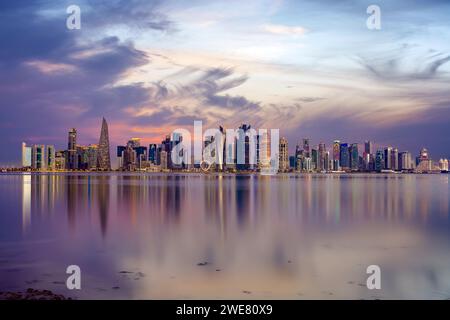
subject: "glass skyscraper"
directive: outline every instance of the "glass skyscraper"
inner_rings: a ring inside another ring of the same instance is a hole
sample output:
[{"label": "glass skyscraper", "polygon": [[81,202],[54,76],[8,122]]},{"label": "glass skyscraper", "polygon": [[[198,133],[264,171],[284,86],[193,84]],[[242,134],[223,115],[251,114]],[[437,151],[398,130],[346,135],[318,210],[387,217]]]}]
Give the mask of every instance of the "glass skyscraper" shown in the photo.
[{"label": "glass skyscraper", "polygon": [[101,170],[111,170],[110,152],[109,147],[109,139],[108,126],[106,121],[103,117],[101,132],[98,147],[98,169]]},{"label": "glass skyscraper", "polygon": [[344,143],[340,144],[340,165],[343,169],[348,168],[346,169],[350,168],[350,158],[349,147],[347,143]]}]

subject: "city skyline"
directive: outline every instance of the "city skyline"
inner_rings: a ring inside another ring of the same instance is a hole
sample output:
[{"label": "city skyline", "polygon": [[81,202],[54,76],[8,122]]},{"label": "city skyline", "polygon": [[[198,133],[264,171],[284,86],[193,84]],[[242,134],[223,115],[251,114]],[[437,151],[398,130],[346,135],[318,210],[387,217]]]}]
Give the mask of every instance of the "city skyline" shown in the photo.
[{"label": "city skyline", "polygon": [[112,149],[131,137],[144,137],[146,145],[159,142],[161,136],[176,128],[190,125],[194,119],[199,119],[213,129],[219,126],[236,127],[245,122],[261,127],[283,127],[283,136],[292,142],[301,137],[312,137],[317,143],[341,139],[352,143],[365,136],[384,146],[391,144],[414,153],[425,145],[432,154],[450,158],[450,98],[448,92],[450,69],[450,23],[446,14],[450,8],[450,4],[439,0],[417,3],[380,1],[382,28],[377,31],[366,29],[368,0],[342,3],[303,1],[223,1],[182,4],[176,1],[117,1],[113,4],[99,4],[86,0],[80,0],[82,26],[80,30],[67,30],[66,24],[68,0],[55,3],[36,0],[23,3],[5,2],[1,4],[0,39],[5,45],[1,53],[0,76],[1,105],[3,113],[0,123],[0,149],[9,151],[0,153],[0,166],[18,165],[21,141],[37,144],[43,141],[60,148],[65,144],[60,133],[75,126],[81,133],[79,142],[85,145],[97,139],[96,118],[105,115],[114,131],[109,137]]},{"label": "city skyline", "polygon": [[[278,133],[274,137],[279,137],[278,150],[274,152],[269,150],[274,147],[271,142],[273,132],[253,128],[248,124],[242,124],[239,128],[231,129],[231,135],[236,134],[231,142],[226,141],[225,130],[221,125],[218,131],[222,136],[221,141],[215,141],[218,137],[203,136],[200,152],[213,142],[216,148],[223,148],[223,164],[217,162],[212,169],[222,171],[229,170],[260,171],[267,167],[273,166],[273,158],[277,159],[277,172],[336,172],[340,171],[355,172],[412,171],[419,173],[437,171],[448,172],[449,161],[444,157],[433,158],[424,146],[415,158],[413,152],[403,150],[391,145],[379,147],[371,140],[365,140],[361,149],[359,143],[351,143],[335,139],[331,145],[323,142],[314,144],[310,138],[303,138],[295,144],[295,153],[290,152],[288,139]],[[119,145],[115,148],[117,164],[112,167],[111,162],[108,123],[103,116],[98,144],[81,145],[77,143],[77,128],[72,128],[68,131],[67,150],[55,150],[55,145],[35,144],[29,146],[22,141],[21,167],[36,170],[87,170],[104,171],[117,170],[130,171],[151,170],[149,171],[199,169],[205,159],[203,154],[201,160],[194,160],[195,150],[176,147],[182,140],[190,137],[185,137],[176,131],[166,134],[164,139],[158,144],[141,145],[141,138],[130,138],[125,145]],[[181,163],[172,164],[173,152],[181,152]],[[191,149],[196,138],[194,128],[194,139],[189,142]],[[209,131],[200,127],[202,135]],[[255,148],[252,161],[251,147]],[[254,146],[249,142],[254,139]]]}]

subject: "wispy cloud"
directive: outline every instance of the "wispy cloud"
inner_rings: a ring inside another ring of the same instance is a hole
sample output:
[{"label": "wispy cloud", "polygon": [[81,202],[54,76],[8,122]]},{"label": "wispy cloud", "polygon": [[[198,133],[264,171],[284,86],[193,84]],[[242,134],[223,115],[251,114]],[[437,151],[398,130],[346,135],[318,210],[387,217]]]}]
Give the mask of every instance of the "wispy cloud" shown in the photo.
[{"label": "wispy cloud", "polygon": [[262,26],[262,29],[267,32],[272,34],[281,35],[285,35],[300,36],[305,34],[308,30],[305,28],[301,26],[291,26],[275,24],[267,24]]}]

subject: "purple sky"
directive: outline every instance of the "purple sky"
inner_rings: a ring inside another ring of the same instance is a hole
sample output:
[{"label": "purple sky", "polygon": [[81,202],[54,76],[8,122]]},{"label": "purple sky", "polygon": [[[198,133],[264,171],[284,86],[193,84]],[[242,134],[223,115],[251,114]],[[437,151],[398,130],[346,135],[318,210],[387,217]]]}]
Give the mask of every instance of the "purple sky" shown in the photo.
[{"label": "purple sky", "polygon": [[[139,137],[146,143],[160,141],[175,128],[190,128],[195,120],[203,120],[206,127],[236,127],[242,123],[249,123],[258,128],[280,128],[282,136],[287,136],[291,151],[302,137],[310,137],[314,145],[324,140],[328,147],[334,139],[354,143],[370,139],[380,146],[391,145],[416,154],[423,145],[428,148],[433,158],[450,157],[450,37],[449,2],[442,1],[380,1],[382,28],[377,31],[366,28],[368,1],[290,1],[286,0],[214,1],[89,1],[19,1],[1,1],[0,8],[0,103],[2,114],[0,121],[0,165],[16,165],[20,163],[21,142],[56,145],[60,149],[66,148],[68,128],[77,127],[80,144],[98,143],[102,116],[108,119],[112,148],[132,137]],[[67,8],[72,3],[81,7],[82,30],[66,29]]]}]

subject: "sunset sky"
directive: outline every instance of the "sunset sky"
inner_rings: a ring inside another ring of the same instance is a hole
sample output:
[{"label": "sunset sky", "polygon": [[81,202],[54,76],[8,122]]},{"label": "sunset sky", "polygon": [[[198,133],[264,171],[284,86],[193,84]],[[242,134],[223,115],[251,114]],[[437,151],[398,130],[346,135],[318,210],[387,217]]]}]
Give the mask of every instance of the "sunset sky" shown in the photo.
[{"label": "sunset sky", "polygon": [[[371,139],[378,145],[392,145],[415,154],[425,145],[434,159],[450,154],[450,1],[324,1],[302,0],[152,1],[136,0],[96,1],[92,0],[42,1],[13,0],[0,2],[0,133],[0,165],[20,164],[21,142],[57,145],[57,149],[66,149],[68,128],[77,127],[80,144],[98,143],[102,116],[108,120],[113,157],[116,144],[122,144],[132,137],[141,137],[145,143],[158,142],[175,128],[190,128],[195,120],[203,120],[205,128],[221,125],[230,128],[247,122],[257,128],[280,128],[280,135],[288,137],[290,149],[303,137],[310,137],[314,145],[324,141],[329,147],[334,138],[351,143]],[[66,9],[71,3],[81,7],[81,30],[67,30],[66,25]],[[381,30],[368,30],[366,7],[375,3],[381,7]]]}]

